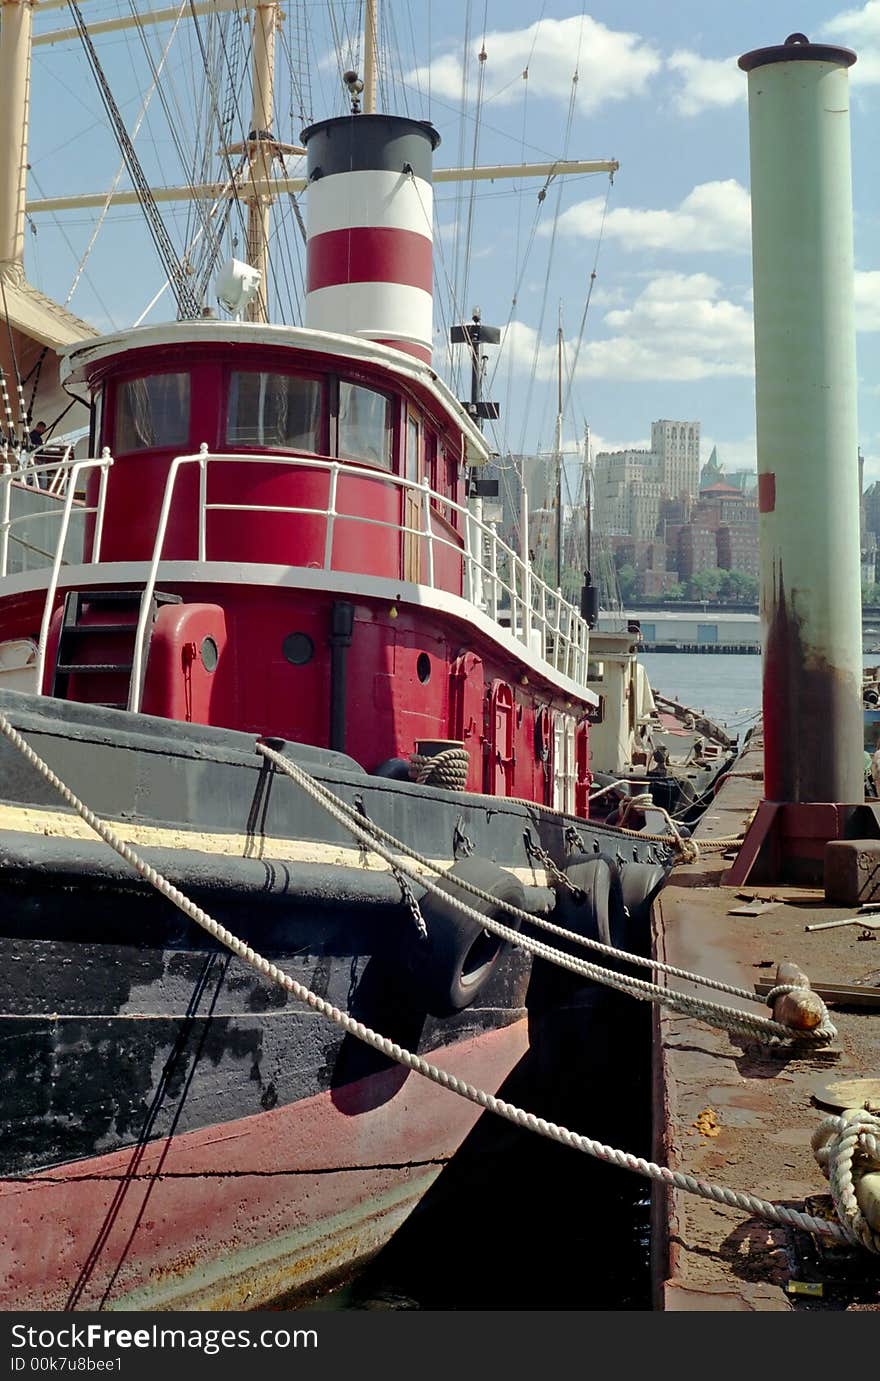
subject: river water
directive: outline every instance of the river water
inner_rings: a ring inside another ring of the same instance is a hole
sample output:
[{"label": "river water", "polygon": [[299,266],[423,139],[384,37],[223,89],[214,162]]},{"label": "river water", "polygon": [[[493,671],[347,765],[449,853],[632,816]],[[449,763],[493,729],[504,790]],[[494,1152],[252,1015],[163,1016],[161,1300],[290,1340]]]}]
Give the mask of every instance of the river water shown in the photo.
[{"label": "river water", "polygon": [[676,698],[688,708],[702,712],[711,719],[729,728],[733,736],[746,730],[761,712],[761,657],[756,654],[722,654],[646,653],[641,656],[651,687],[668,698]]},{"label": "river water", "polygon": [[[711,719],[728,727],[732,735],[742,737],[761,712],[761,672],[762,660],[759,654],[720,654],[646,653],[641,656],[651,687],[668,698],[676,698],[689,708],[702,711]],[[864,654],[863,661],[864,666],[876,666],[879,660],[877,652]]]}]

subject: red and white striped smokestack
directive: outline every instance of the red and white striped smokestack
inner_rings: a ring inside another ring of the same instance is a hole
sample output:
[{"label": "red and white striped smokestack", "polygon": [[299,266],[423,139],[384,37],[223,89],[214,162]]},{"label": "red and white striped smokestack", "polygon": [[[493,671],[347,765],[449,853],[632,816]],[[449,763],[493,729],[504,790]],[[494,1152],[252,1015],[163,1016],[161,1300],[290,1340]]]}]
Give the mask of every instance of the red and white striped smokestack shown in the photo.
[{"label": "red and white striped smokestack", "polygon": [[308,155],[306,326],[312,328],[357,336],[397,348],[430,363],[432,346],[432,232],[433,222],[432,155],[441,138],[430,124],[396,116],[360,114],[324,120],[305,129],[301,136]]}]

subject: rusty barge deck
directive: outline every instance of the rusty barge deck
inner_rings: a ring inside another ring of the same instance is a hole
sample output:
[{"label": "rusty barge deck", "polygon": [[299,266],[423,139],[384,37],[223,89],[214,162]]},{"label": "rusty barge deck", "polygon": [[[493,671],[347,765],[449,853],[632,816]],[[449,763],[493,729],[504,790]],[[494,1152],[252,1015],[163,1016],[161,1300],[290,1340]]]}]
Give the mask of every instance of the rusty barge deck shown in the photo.
[{"label": "rusty barge deck", "polygon": [[[664,1009],[656,1016],[654,1050],[654,1160],[678,1170],[796,1208],[823,1206],[828,1186],[810,1150],[810,1135],[831,1109],[818,1105],[814,1094],[832,1082],[880,1075],[880,1006],[834,1007],[830,1011],[839,1035],[833,1050],[792,1057]],[[652,1270],[655,1309],[666,1311],[880,1310],[880,1261],[861,1249],[840,1248],[684,1192],[656,1188],[653,1201]],[[822,891],[787,886],[735,888],[724,884],[732,860],[715,852],[676,869],[654,908],[654,954],[667,962],[748,988],[774,977],[778,961],[795,960],[818,988],[823,984],[880,983],[880,929],[863,939],[861,925],[807,933],[804,925],[853,915],[854,908],[827,905]],[[763,756],[755,737],[702,820],[696,839],[735,836],[761,798]],[[743,905],[743,891],[776,903],[756,916],[733,916],[730,910]],[[720,1000],[738,1006],[737,999],[722,996]]]}]

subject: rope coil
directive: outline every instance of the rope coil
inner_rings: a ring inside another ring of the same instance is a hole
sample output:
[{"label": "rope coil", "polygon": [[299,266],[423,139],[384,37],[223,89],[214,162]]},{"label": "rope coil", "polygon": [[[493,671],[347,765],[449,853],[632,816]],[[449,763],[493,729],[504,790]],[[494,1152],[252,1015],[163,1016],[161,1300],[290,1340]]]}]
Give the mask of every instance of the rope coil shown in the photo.
[{"label": "rope coil", "polygon": [[875,1195],[877,1201],[873,1215],[877,1226],[873,1227],[865,1215],[859,1202],[859,1182],[868,1174],[880,1174],[880,1118],[865,1109],[849,1109],[836,1116],[825,1119],[813,1133],[811,1144],[817,1162],[828,1180],[835,1211],[850,1241],[858,1243],[875,1253],[880,1253],[880,1194]]},{"label": "rope coil", "polygon": [[410,778],[420,785],[432,785],[451,790],[465,790],[469,766],[469,751],[464,748],[451,748],[434,755],[413,753],[410,757]]}]

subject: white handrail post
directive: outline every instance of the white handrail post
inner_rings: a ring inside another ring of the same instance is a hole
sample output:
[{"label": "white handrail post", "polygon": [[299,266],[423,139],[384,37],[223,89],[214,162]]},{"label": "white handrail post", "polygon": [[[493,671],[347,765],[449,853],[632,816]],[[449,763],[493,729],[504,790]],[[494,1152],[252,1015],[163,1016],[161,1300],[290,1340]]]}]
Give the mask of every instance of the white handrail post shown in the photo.
[{"label": "white handrail post", "polygon": [[423,529],[426,538],[427,570],[427,585],[433,589],[435,581],[434,566],[434,547],[430,505],[431,497],[430,479],[426,476],[422,482],[422,507]]},{"label": "white handrail post", "polygon": [[489,614],[494,622],[498,622],[498,584],[497,561],[497,547],[498,543],[497,534],[493,528],[489,541],[489,567],[490,597]]},{"label": "white handrail post", "polygon": [[11,494],[12,472],[8,464],[4,463],[0,477],[3,487],[2,516],[0,520],[0,576],[5,577],[7,574],[11,508]]},{"label": "white handrail post", "polygon": [[338,462],[333,462],[330,467],[330,478],[328,495],[327,518],[325,533],[325,545],[323,569],[329,571],[332,567],[332,552],[335,521],[337,514],[338,479],[340,470]]},{"label": "white handrail post", "polygon": [[62,515],[60,532],[45,600],[38,645],[36,664],[36,694],[43,694],[42,690],[48,634],[63,556],[69,528],[70,517],[78,476],[81,470],[87,468],[88,462],[76,462],[71,469]]},{"label": "white handrail post", "polygon": [[529,648],[531,644],[532,618],[532,579],[531,556],[529,545],[529,509],[528,494],[524,484],[520,494],[520,521],[521,555],[523,567],[523,640]]},{"label": "white handrail post", "polygon": [[141,605],[136,629],[132,669],[127,708],[132,712],[139,712],[141,699],[141,665],[148,617],[166,532],[172,497],[178,473],[183,463],[194,459],[201,460],[201,455],[197,457],[178,456],[174,458],[168,472],[147,581],[141,596]]},{"label": "white handrail post", "polygon": [[203,562],[207,561],[206,550],[207,478],[206,474],[208,449],[205,442],[200,446],[199,465],[199,499],[198,522],[198,562]]},{"label": "white handrail post", "polygon": [[99,482],[99,489],[96,508],[91,559],[92,563],[99,562],[105,512],[106,496],[109,468],[114,463],[108,447],[104,447],[102,451]]},{"label": "white handrail post", "polygon": [[481,497],[473,497],[472,502],[471,519],[472,523],[471,536],[472,580],[472,601],[480,609],[484,609],[484,565],[482,511],[483,502]]},{"label": "white handrail post", "polygon": [[472,564],[471,539],[471,514],[465,511],[463,528],[464,544],[463,562],[464,582],[464,597],[474,603],[474,585]]}]

